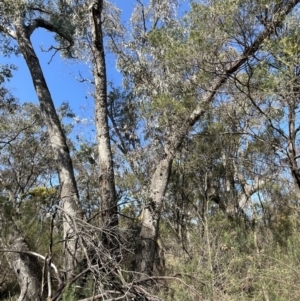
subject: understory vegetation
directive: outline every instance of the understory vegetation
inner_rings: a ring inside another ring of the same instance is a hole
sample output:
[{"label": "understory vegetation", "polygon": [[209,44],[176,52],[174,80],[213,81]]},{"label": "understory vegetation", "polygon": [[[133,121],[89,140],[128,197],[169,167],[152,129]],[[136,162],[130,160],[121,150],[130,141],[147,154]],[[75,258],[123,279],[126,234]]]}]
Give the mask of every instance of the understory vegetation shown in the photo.
[{"label": "understory vegetation", "polygon": [[[300,163],[300,61],[299,0],[216,0],[212,1],[142,0],[131,1],[133,10],[129,21],[125,20],[120,9],[112,1],[96,0],[90,1],[2,0],[0,4],[0,50],[3,57],[0,61],[0,301],[89,301],[96,300],[117,301],[239,301],[254,300],[275,301],[300,300]],[[40,60],[31,39],[37,30],[46,34],[37,37],[51,47],[41,47],[43,54],[49,55],[49,65],[55,58],[61,64],[70,64],[76,83],[73,87],[64,86],[70,95],[69,100],[58,105],[49,87]],[[39,104],[30,101],[26,95],[17,98],[10,86],[18,69],[16,56],[24,60],[29,71],[27,81],[33,84]],[[74,103],[93,107],[93,114],[82,115]],[[74,92],[77,88],[85,90],[83,100]],[[123,79],[120,86],[114,76]]]}]

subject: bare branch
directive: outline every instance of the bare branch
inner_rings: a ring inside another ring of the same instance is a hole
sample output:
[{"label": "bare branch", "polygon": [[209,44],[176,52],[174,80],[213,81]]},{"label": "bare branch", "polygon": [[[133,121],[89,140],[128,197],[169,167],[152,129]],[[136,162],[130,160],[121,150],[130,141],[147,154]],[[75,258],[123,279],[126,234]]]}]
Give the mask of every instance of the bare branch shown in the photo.
[{"label": "bare branch", "polygon": [[[45,262],[47,258],[42,255],[35,252],[27,251],[10,250],[6,249],[0,249],[0,252],[4,252],[15,253],[24,254],[33,256],[43,259]],[[57,267],[52,263],[51,262],[51,266],[55,272],[55,273],[60,280],[60,278],[59,273]]]},{"label": "bare branch", "polygon": [[1,147],[0,150],[4,148],[5,146],[9,144],[16,139],[17,139],[20,134],[24,131],[32,127],[36,122],[35,120],[33,123],[28,126],[24,128],[23,128],[16,133],[12,138],[6,141],[0,140],[0,144],[4,144],[5,145]]}]

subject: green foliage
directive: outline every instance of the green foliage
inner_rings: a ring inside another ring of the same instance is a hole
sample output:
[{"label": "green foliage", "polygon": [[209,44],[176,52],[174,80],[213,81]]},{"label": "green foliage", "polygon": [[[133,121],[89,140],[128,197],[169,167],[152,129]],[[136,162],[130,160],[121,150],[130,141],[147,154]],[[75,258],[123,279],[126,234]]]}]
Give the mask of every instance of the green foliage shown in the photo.
[{"label": "green foliage", "polygon": [[15,65],[11,64],[1,65],[0,63],[0,85],[4,83],[5,81],[9,80],[12,76],[12,71],[16,70],[18,68]]},{"label": "green foliage", "polygon": [[[143,206],[148,206],[151,177],[161,160],[174,156],[168,189],[155,213],[160,214],[160,233],[156,243],[165,252],[166,266],[164,282],[167,288],[152,292],[166,300],[223,300],[300,300],[298,284],[300,254],[299,249],[299,201],[296,196],[297,182],[289,173],[298,169],[298,139],[299,34],[297,13],[283,26],[240,68],[234,72],[226,83],[228,71],[264,28],[278,1],[217,0],[213,1],[192,1],[190,11],[181,19],[161,18],[149,20],[153,28],[140,34],[142,26],[150,28],[145,16],[150,12],[138,1],[141,16],[132,19],[132,23],[137,22],[135,32],[139,38],[133,41],[124,40],[119,44],[117,30],[113,29],[119,13],[116,9],[106,15],[111,5],[105,1],[105,11],[102,19],[105,31],[114,40],[110,45],[120,57],[118,65],[123,73],[128,90],[112,88],[107,96],[107,107],[111,138],[113,145],[115,180],[120,208],[119,224],[121,248],[120,261],[110,262],[113,252],[108,256],[100,242],[99,215],[99,172],[96,145],[78,136],[70,143],[82,207],[89,218],[96,215],[92,221],[78,220],[76,230],[82,236],[78,242],[82,252],[91,254],[94,275],[88,276],[84,288],[78,289],[75,284],[65,289],[62,299],[66,301],[89,297],[100,284],[102,274],[110,269],[117,278],[124,273],[123,292],[133,288],[142,293],[144,289],[131,271],[136,256],[132,250],[137,246],[143,246],[137,238],[141,226]],[[63,246],[62,213],[58,213],[51,228],[52,215],[60,199],[58,190],[50,187],[51,182],[57,183],[57,165],[53,160],[43,118],[35,105],[26,103],[11,110],[1,111],[0,136],[1,143],[0,168],[0,187],[1,239],[5,240],[10,234],[9,226],[13,222],[27,242],[30,249],[43,255],[49,252],[50,230],[53,230],[52,259],[60,270],[64,269],[62,251]],[[37,17],[43,16],[70,41],[55,34],[55,39],[67,57],[72,57],[73,37],[80,57],[89,58],[90,35],[87,25],[87,1],[14,1],[4,0],[0,5],[0,23],[11,28],[15,12],[26,11],[25,18],[27,26]],[[64,132],[70,135],[74,123],[68,123],[67,118],[76,119],[68,103],[63,103],[57,110]],[[194,128],[182,141],[171,141],[184,124]],[[0,66],[0,84],[11,77],[12,66]],[[13,53],[14,47],[4,38],[2,52],[6,55]],[[172,154],[168,146],[173,143],[182,142],[182,152]],[[195,108],[204,111],[197,123],[189,117]],[[220,79],[224,79],[222,89],[211,90]],[[209,104],[203,96],[210,92],[215,93]],[[85,266],[83,262],[74,273],[80,273]],[[288,127],[295,124],[296,131],[290,133]],[[10,280],[4,292],[12,291]],[[2,99],[7,95],[5,90],[0,90]],[[293,143],[295,151],[287,151]]]},{"label": "green foliage", "polygon": [[187,257],[183,250],[178,253],[174,250],[179,247],[174,244],[171,252],[169,248],[167,259],[167,267],[169,275],[176,275],[177,279],[173,279],[169,284],[169,290],[164,297],[168,300],[198,300],[202,298],[206,300],[263,300],[267,294],[271,300],[298,300],[300,292],[296,285],[299,272],[298,268],[300,255],[298,246],[299,238],[295,232],[291,233],[285,246],[280,246],[277,242],[276,234],[264,227],[258,226],[254,232],[241,224],[237,226],[223,216],[212,216],[207,222],[207,231],[203,237],[199,232],[199,228],[195,226],[191,232],[188,249],[192,250],[191,257]]},{"label": "green foliage", "polygon": [[0,201],[1,207],[5,216],[12,216],[14,211],[13,204],[10,202],[8,197],[4,196],[0,196]]},{"label": "green foliage", "polygon": [[70,285],[72,286],[69,286],[65,289],[63,294],[62,296],[62,300],[65,301],[72,301],[76,300],[76,289],[75,285]]},{"label": "green foliage", "polygon": [[[36,202],[38,202],[41,204],[46,204],[52,197],[56,196],[57,192],[55,188],[40,187],[36,187],[28,191],[27,195],[24,195],[23,198],[29,197],[32,200],[34,200],[34,204]],[[35,204],[32,205],[35,206]]]}]

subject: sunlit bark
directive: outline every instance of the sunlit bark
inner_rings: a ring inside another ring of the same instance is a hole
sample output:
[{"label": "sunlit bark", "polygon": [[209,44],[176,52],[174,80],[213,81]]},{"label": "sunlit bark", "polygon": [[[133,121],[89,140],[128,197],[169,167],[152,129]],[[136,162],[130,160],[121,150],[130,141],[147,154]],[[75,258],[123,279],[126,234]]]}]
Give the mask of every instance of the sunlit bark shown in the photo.
[{"label": "sunlit bark", "polygon": [[178,129],[171,133],[164,150],[164,157],[157,166],[151,180],[150,193],[149,201],[144,210],[140,235],[141,246],[138,252],[136,263],[136,270],[141,273],[151,275],[153,271],[153,266],[155,263],[155,257],[157,245],[156,241],[158,233],[160,216],[163,203],[163,199],[167,188],[169,176],[172,164],[172,161],[175,157],[184,139],[195,124],[206,112],[205,107],[213,101],[215,95],[223,85],[247,60],[259,50],[265,40],[275,33],[277,27],[280,27],[286,15],[290,13],[293,8],[297,5],[299,1],[294,0],[292,1],[282,1],[275,6],[274,13],[270,21],[265,24],[264,28],[258,36],[246,47],[244,51],[231,65],[228,69],[224,70],[223,75],[218,76],[214,81],[203,97],[200,103],[185,121]]},{"label": "sunlit bark", "polygon": [[76,259],[77,245],[73,230],[72,219],[76,216],[79,201],[72,163],[68,146],[66,142],[66,138],[62,130],[60,122],[54,106],[52,98],[45,79],[39,62],[30,40],[30,35],[37,26],[42,26],[48,29],[52,29],[48,23],[43,23],[41,19],[34,23],[34,27],[25,26],[23,18],[17,18],[15,21],[16,37],[20,50],[28,66],[39,101],[42,114],[47,128],[54,157],[57,165],[59,178],[61,186],[60,191],[60,196],[63,203],[63,207],[66,213],[64,216],[64,224],[65,254],[66,261],[65,266],[67,276],[71,277],[76,264]]},{"label": "sunlit bark", "polygon": [[[94,75],[95,89],[94,93],[95,105],[95,113],[97,133],[99,162],[100,174],[99,181],[101,201],[100,208],[100,224],[104,230],[113,231],[118,224],[117,211],[117,204],[115,186],[113,162],[110,140],[108,121],[107,100],[107,86],[105,56],[103,43],[102,20],[103,1],[93,1],[90,13],[90,22],[92,34],[92,49],[94,68]],[[114,235],[111,231],[111,233],[103,234],[104,243],[110,248],[116,247],[116,240],[113,239]]]}]

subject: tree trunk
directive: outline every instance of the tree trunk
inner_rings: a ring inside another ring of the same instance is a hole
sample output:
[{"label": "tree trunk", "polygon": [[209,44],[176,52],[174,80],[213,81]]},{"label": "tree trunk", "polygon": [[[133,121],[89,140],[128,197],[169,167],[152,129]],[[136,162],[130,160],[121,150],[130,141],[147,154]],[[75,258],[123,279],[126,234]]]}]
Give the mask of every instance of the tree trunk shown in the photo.
[{"label": "tree trunk", "polygon": [[158,255],[158,246],[157,242],[159,226],[159,222],[163,203],[163,199],[168,185],[172,162],[172,156],[168,156],[160,162],[154,174],[153,173],[150,189],[150,194],[149,199],[144,208],[142,218],[142,222],[140,235],[140,239],[138,246],[135,268],[137,271],[146,275],[152,275],[153,269],[158,270],[162,270],[161,261],[162,260]]},{"label": "tree trunk", "polygon": [[103,6],[103,0],[96,0],[91,7],[90,21],[92,34],[92,51],[94,58],[94,72],[95,90],[94,94],[95,104],[95,112],[97,133],[100,174],[100,178],[99,178],[101,202],[100,209],[100,221],[101,227],[106,231],[103,235],[103,241],[107,248],[116,248],[118,244],[114,234],[117,224],[118,226],[117,209],[117,204],[115,186],[113,162],[110,140],[108,121],[107,100],[107,84],[106,73],[105,56],[103,42],[102,24],[101,18]]},{"label": "tree trunk", "polygon": [[1,228],[6,230],[2,231],[5,233],[7,228],[9,233],[9,234],[1,237],[0,241],[2,248],[5,248],[5,256],[10,266],[14,272],[16,276],[20,289],[20,293],[18,301],[42,301],[41,291],[42,293],[42,269],[36,257],[27,253],[30,250],[25,240],[20,233],[11,217],[6,215],[5,208],[1,214],[1,219],[2,223]]},{"label": "tree trunk", "polygon": [[257,52],[265,40],[269,39],[272,34],[276,31],[276,28],[282,25],[285,16],[290,13],[293,8],[298,4],[299,0],[291,0],[290,2],[282,1],[277,4],[273,11],[274,12],[270,19],[271,21],[267,23],[262,31],[253,41],[250,45],[246,47],[240,57],[233,62],[229,68],[224,70],[222,76],[216,76],[216,79],[212,82],[211,86],[204,95],[200,103],[185,121],[175,130],[170,135],[164,151],[165,155],[158,165],[152,177],[151,181],[149,202],[144,209],[140,234],[140,243],[137,252],[137,258],[135,266],[135,270],[148,275],[152,275],[155,262],[155,254],[157,254],[157,246],[156,241],[159,228],[159,222],[163,200],[167,188],[169,176],[171,169],[172,161],[175,157],[183,141],[197,121],[203,116],[206,111],[206,107],[212,102],[216,93],[223,85],[251,56]]},{"label": "tree trunk", "polygon": [[40,104],[41,111],[47,128],[54,157],[57,164],[58,172],[61,188],[60,196],[63,203],[64,213],[64,221],[63,225],[64,229],[65,249],[65,269],[68,278],[72,276],[73,271],[76,265],[76,241],[73,230],[72,219],[76,217],[76,212],[78,212],[79,198],[71,159],[65,136],[62,130],[60,122],[55,109],[51,95],[46,82],[38,59],[30,41],[30,36],[31,32],[25,24],[23,18],[18,18],[15,22],[16,34],[17,40],[20,50],[24,57],[32,77],[33,82]]},{"label": "tree trunk", "polygon": [[[297,161],[298,157],[296,147],[296,138],[297,134],[296,125],[296,112],[297,104],[295,99],[292,98],[287,100],[288,102],[288,127],[289,131],[288,140],[288,152],[287,154],[289,165],[290,170],[294,181],[295,192],[298,199],[300,199],[300,175],[298,163]],[[292,92],[295,94],[296,90]]]}]

